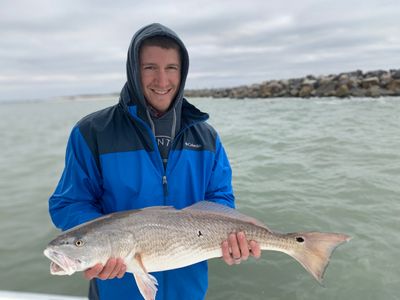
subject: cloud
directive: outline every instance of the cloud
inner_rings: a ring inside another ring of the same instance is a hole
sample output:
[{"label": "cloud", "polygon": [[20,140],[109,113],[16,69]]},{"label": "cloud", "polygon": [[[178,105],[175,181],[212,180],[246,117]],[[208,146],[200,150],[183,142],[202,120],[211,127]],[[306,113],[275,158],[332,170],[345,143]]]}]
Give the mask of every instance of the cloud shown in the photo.
[{"label": "cloud", "polygon": [[368,70],[382,68],[395,68],[399,66],[400,40],[400,2],[392,0],[340,0],[336,1],[306,0],[301,1],[287,0],[276,2],[253,0],[238,2],[205,0],[200,2],[183,0],[168,2],[159,0],[150,2],[125,0],[116,2],[100,0],[95,2],[74,0],[66,1],[39,0],[35,1],[9,1],[0,2],[0,100],[49,97],[87,93],[118,92],[125,81],[125,67],[126,53],[132,35],[141,27],[152,22],[160,22],[170,27],[178,33],[187,45],[191,59],[190,73],[186,85],[191,88],[217,87],[256,83],[264,80],[297,77],[313,73],[324,74],[359,69]]}]

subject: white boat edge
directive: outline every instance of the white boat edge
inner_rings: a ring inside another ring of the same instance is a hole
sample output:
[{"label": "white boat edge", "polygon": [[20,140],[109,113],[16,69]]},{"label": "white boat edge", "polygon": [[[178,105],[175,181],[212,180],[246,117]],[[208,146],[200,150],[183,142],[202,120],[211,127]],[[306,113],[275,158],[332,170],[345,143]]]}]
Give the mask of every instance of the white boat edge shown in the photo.
[{"label": "white boat edge", "polygon": [[27,292],[5,291],[0,291],[0,300],[88,300],[88,298],[86,297],[77,297],[73,296],[57,295],[50,294],[32,293]]}]

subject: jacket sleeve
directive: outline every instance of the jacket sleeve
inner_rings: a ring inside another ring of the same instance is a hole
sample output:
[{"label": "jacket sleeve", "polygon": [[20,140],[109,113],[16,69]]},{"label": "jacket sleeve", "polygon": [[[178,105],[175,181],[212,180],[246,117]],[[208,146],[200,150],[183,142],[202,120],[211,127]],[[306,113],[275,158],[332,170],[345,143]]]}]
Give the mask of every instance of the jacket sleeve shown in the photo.
[{"label": "jacket sleeve", "polygon": [[102,195],[102,189],[101,176],[93,156],[86,142],[80,132],[78,127],[74,127],[68,141],[65,160],[65,166],[60,180],[53,194],[49,200],[49,212],[52,220],[56,227],[65,230],[90,220],[98,217],[102,215],[99,200]]},{"label": "jacket sleeve", "polygon": [[216,202],[233,208],[235,207],[234,199],[235,200],[232,187],[232,172],[230,164],[227,155],[221,142],[219,136],[217,136],[216,141],[216,148],[214,164],[212,170],[211,176],[208,184],[206,194],[205,200]]}]

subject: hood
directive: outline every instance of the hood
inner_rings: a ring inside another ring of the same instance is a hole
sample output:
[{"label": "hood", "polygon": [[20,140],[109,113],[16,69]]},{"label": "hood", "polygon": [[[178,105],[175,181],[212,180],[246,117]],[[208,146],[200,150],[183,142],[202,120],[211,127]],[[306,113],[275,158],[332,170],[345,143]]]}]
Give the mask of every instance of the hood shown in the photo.
[{"label": "hood", "polygon": [[120,103],[126,108],[130,105],[137,105],[137,115],[146,121],[146,113],[147,107],[145,98],[141,87],[140,74],[139,50],[142,42],[146,39],[155,36],[165,36],[171,38],[180,46],[181,52],[181,80],[179,89],[172,105],[178,109],[182,104],[184,89],[189,66],[189,58],[187,50],[185,46],[175,32],[165,26],[157,23],[153,23],[138,30],[132,39],[128,50],[126,70],[127,70],[127,80],[120,94]]}]

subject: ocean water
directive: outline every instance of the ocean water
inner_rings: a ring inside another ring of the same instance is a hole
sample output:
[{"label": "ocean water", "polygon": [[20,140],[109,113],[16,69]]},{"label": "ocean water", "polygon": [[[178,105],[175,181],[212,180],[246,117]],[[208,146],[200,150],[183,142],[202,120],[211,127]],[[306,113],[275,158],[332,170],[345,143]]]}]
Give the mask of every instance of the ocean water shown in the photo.
[{"label": "ocean water", "polygon": [[[210,122],[220,133],[233,168],[233,181],[238,209],[265,222],[271,229],[283,232],[316,230],[348,233],[354,238],[337,249],[327,270],[323,286],[319,285],[296,261],[282,253],[265,251],[259,260],[250,259],[239,265],[227,266],[219,259],[210,260],[208,299],[400,299],[400,98],[366,99],[357,100],[319,99],[251,99],[246,100],[224,99],[190,99],[200,108],[210,113]],[[8,103],[0,103],[0,290],[10,290],[83,296],[87,294],[87,284],[81,273],[70,276],[50,276],[49,262],[42,252],[47,243],[59,233],[50,222],[47,210],[47,200],[58,180],[63,167],[66,141],[73,125],[86,114],[113,104],[117,101],[106,97],[95,101],[82,99]]]}]

